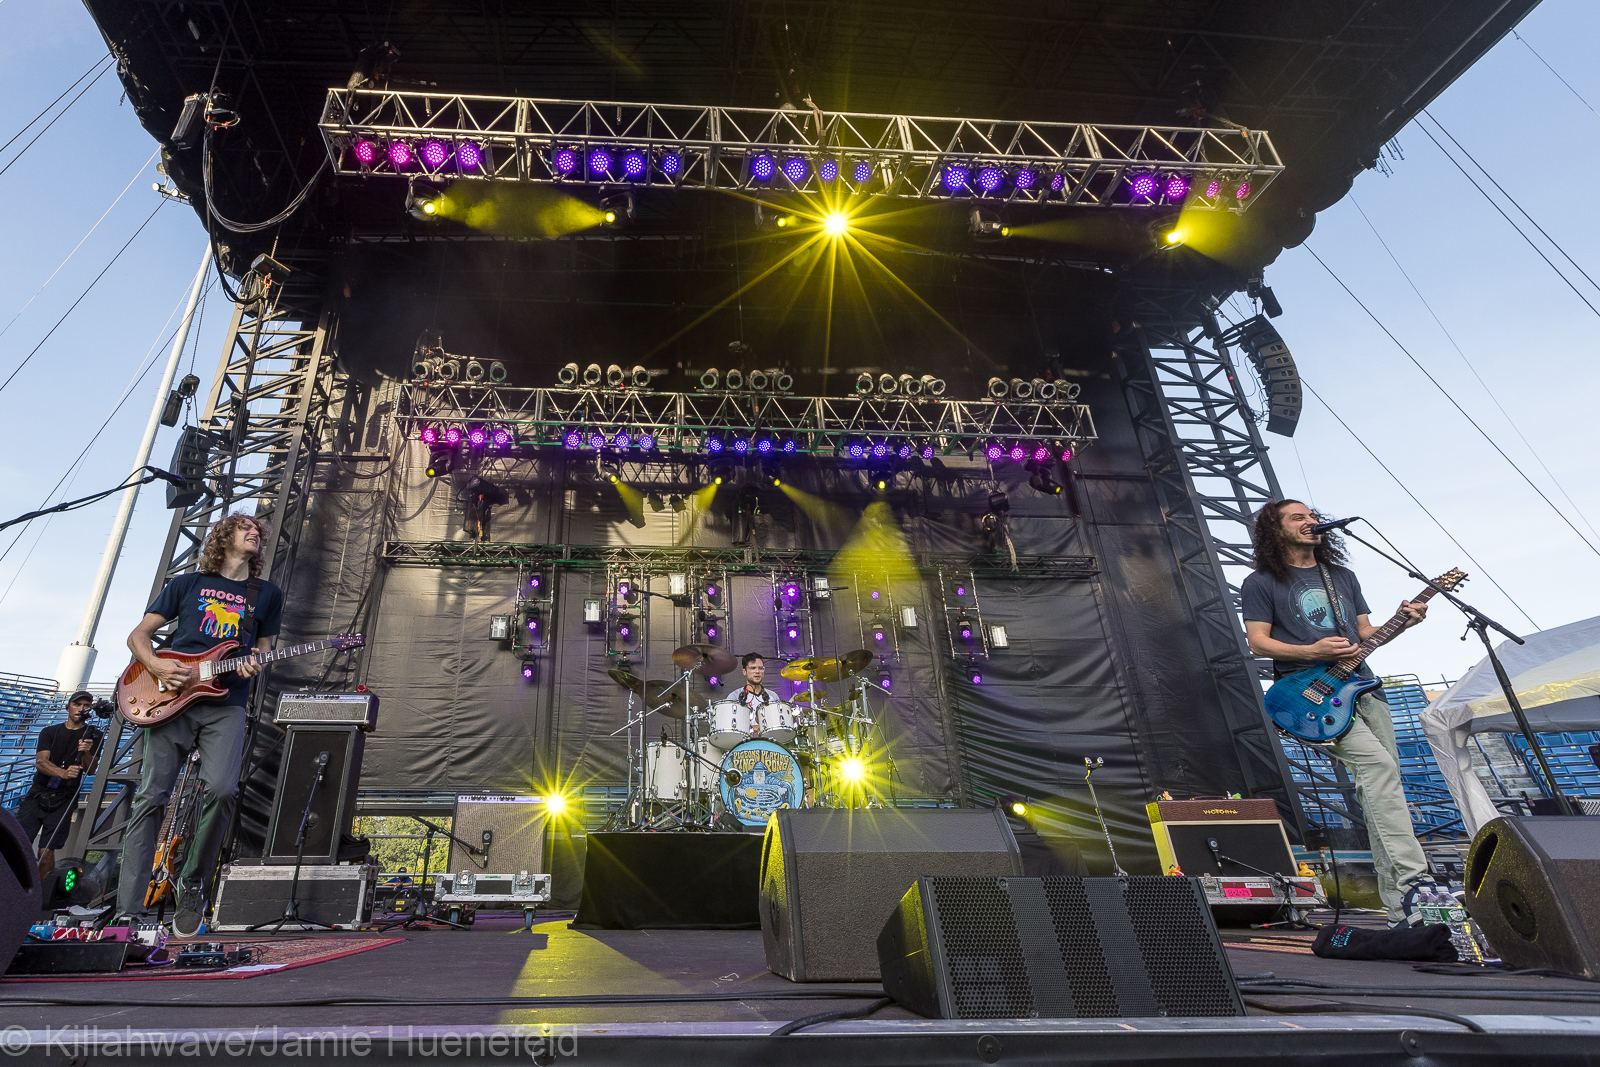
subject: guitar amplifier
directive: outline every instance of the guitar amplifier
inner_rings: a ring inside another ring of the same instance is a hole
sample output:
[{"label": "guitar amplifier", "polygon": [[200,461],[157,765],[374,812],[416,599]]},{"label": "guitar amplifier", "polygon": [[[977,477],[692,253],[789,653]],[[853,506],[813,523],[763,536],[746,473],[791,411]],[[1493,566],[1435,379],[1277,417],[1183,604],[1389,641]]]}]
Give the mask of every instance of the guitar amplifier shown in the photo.
[{"label": "guitar amplifier", "polygon": [[1268,799],[1219,799],[1150,802],[1147,810],[1163,871],[1196,877],[1218,921],[1259,921],[1268,918],[1285,903],[1304,910],[1327,903],[1317,878],[1300,875],[1275,802]]},{"label": "guitar amplifier", "polygon": [[[482,874],[514,875],[520,872],[540,873],[544,871],[544,843],[549,814],[546,797],[541,795],[476,794],[457,796],[453,821],[447,871],[452,874],[463,871]],[[461,841],[481,851],[472,854],[463,849]]]},{"label": "guitar amplifier", "polygon": [[[296,895],[297,911],[300,916],[341,929],[355,929],[366,923],[371,915],[376,884],[376,866],[371,864],[307,864],[300,867]],[[284,914],[295,873],[295,867],[237,862],[223,867],[210,928],[212,932],[241,932],[256,924],[274,921]]]},{"label": "guitar amplifier", "polygon": [[308,695],[281,694],[273,721],[278,724],[333,725],[353,725],[369,731],[375,728],[379,701],[375,693],[359,692]]}]

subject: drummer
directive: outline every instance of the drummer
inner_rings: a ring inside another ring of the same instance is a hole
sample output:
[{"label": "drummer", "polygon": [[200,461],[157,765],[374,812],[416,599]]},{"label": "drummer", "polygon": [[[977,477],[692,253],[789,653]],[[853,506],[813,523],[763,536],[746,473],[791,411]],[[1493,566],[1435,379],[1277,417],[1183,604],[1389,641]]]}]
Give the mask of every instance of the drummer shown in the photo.
[{"label": "drummer", "polygon": [[763,686],[764,670],[764,660],[761,654],[752,652],[744,655],[741,660],[741,669],[746,679],[746,683],[732,699],[748,707],[754,708],[779,701],[778,693]]}]

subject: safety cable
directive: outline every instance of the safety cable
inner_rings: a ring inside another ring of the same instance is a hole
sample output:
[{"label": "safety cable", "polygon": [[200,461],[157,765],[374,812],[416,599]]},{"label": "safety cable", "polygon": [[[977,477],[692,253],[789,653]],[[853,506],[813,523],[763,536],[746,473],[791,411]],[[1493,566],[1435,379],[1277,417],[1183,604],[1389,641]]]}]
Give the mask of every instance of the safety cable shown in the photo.
[{"label": "safety cable", "polygon": [[1371,310],[1315,252],[1308,243],[1303,243],[1306,250],[1433,385],[1511,467],[1562,520],[1593,553],[1600,557],[1600,551],[1524,472],[1516,463],[1458,402]]},{"label": "safety cable", "polygon": [[1514,431],[1577,514],[1598,538],[1600,534],[1565,489],[1501,403],[1496,393],[1488,386],[1464,351],[1444,324],[1359,204],[1352,193],[1349,199],[1425,308]]},{"label": "safety cable", "polygon": [[1567,81],[1534,47],[1513,28],[1512,34],[1520,42],[1590,111],[1600,118],[1600,113]]},{"label": "safety cable", "polygon": [[[78,101],[108,70],[112,69],[115,64],[109,64],[97,73],[93,80],[87,85],[59,112],[25,145],[18,152],[4,167],[0,167],[0,175],[2,175],[12,167],[17,161],[21,159],[34,144],[58,121],[73,107]],[[37,119],[30,121],[29,126],[31,126],[33,121],[37,121]],[[7,148],[11,142],[7,141]],[[25,132],[27,127],[23,127]],[[18,137],[22,136],[19,132]],[[54,106],[53,102],[50,106]],[[16,138],[12,138],[13,142]],[[4,151],[1,147],[0,151]]]},{"label": "safety cable", "polygon": [[41,119],[62,99],[82,82],[86,78],[90,76],[100,64],[113,57],[108,55],[98,58],[84,74],[80,76],[49,104],[0,147],[1,154],[24,134],[37,122]]}]

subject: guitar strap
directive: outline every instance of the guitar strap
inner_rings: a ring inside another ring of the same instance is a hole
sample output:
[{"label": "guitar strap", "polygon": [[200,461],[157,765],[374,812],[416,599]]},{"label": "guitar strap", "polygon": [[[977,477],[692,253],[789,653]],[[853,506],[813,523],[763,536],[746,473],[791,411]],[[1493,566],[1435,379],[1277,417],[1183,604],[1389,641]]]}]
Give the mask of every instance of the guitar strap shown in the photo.
[{"label": "guitar strap", "polygon": [[254,646],[256,608],[263,580],[258,577],[251,577],[246,582],[247,593],[240,624],[241,643],[246,652]]},{"label": "guitar strap", "polygon": [[1358,644],[1357,635],[1353,635],[1348,632],[1339,607],[1339,601],[1332,583],[1331,576],[1325,564],[1318,562],[1319,573],[1334,619],[1338,634]]}]

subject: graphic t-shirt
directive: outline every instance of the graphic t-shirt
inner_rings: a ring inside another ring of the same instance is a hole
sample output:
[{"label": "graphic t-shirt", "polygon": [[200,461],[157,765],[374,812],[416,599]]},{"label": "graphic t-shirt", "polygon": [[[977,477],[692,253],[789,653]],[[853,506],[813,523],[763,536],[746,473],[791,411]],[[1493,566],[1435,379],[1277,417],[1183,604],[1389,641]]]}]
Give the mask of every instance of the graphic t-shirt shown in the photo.
[{"label": "graphic t-shirt", "polygon": [[[171,579],[147,610],[168,619],[178,619],[170,647],[175,651],[188,653],[203,652],[225,641],[246,642],[240,632],[247,591],[245,582],[196,573]],[[248,638],[251,646],[261,637],[276,637],[280,630],[283,599],[281,589],[269,581],[262,581],[256,605],[254,633]],[[226,704],[245,706],[251,681],[233,673]]]},{"label": "graphic t-shirt", "polygon": [[[1242,612],[1244,621],[1271,622],[1270,636],[1275,640],[1294,645],[1310,645],[1330,636],[1342,636],[1358,644],[1357,617],[1370,612],[1356,577],[1348,568],[1336,566],[1329,567],[1330,583],[1339,601],[1339,613],[1345,625],[1342,630],[1338,628],[1318,567],[1289,568],[1289,582],[1281,582],[1268,572],[1254,571],[1241,584]],[[1276,661],[1276,672],[1279,677],[1306,668],[1307,662]],[[1362,677],[1373,677],[1370,670],[1364,662],[1356,673]]]},{"label": "graphic t-shirt", "polygon": [[[82,756],[78,750],[79,742],[87,738],[93,745],[103,734],[98,728],[90,724],[77,731],[70,730],[65,723],[58,723],[42,728],[34,751],[49,751],[48,760],[58,767],[65,768],[80,764]],[[32,789],[58,791],[64,789],[71,793],[75,793],[87,773],[86,769],[77,780],[60,779],[40,772],[34,774]]]}]

